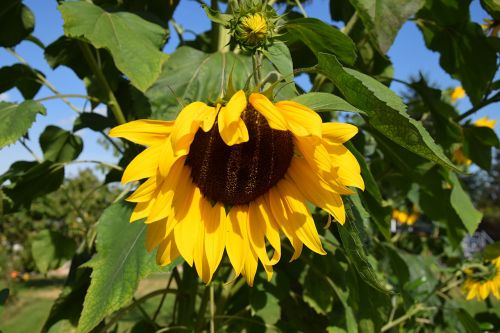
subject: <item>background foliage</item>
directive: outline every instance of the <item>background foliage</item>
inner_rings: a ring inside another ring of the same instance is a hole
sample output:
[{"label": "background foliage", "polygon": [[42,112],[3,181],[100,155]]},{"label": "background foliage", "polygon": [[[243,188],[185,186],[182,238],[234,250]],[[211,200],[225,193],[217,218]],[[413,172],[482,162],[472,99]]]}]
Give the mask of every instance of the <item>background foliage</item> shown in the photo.
[{"label": "background foliage", "polygon": [[[335,26],[307,17],[300,2],[273,1],[280,12],[288,13],[282,34],[264,54],[262,76],[273,88],[274,100],[293,99],[318,111],[325,120],[341,120],[355,123],[361,130],[348,146],[360,163],[367,190],[345,199],[349,208],[347,225],[322,228],[329,218],[318,210],[314,216],[328,255],[323,257],[306,252],[294,263],[280,262],[270,283],[261,271],[252,289],[239,279],[231,283],[230,265],[223,264],[211,286],[201,285],[192,269],[181,261],[160,269],[144,246],[144,224],[127,224],[132,208],[121,199],[132,188],[116,185],[124,168],[143,147],[110,139],[106,134],[112,126],[135,119],[174,119],[184,104],[197,100],[214,101],[231,81],[237,89],[244,87],[252,71],[251,58],[230,44],[225,29],[214,23],[210,30],[186,42],[182,30],[172,19],[178,0],[130,0],[58,1],[64,24],[64,34],[46,46],[34,36],[34,13],[20,0],[5,0],[0,6],[0,45],[20,62],[0,68],[0,93],[16,88],[25,99],[22,103],[0,102],[0,148],[19,141],[29,150],[39,144],[44,157],[14,162],[0,178],[0,268],[5,276],[5,289],[0,290],[0,310],[6,313],[20,301],[24,291],[13,271],[30,272],[41,277],[70,261],[63,288],[40,327],[42,332],[93,332],[238,331],[329,332],[475,332],[500,330],[500,303],[492,297],[483,302],[465,300],[463,267],[467,262],[500,256],[498,242],[481,251],[464,251],[460,242],[480,228],[499,240],[499,172],[498,137],[492,128],[475,126],[468,118],[488,105],[500,101],[498,67],[500,7],[495,0],[481,0],[481,5],[493,19],[484,28],[470,20],[470,0],[373,0],[330,0],[331,17],[339,24]],[[423,76],[404,81],[393,77],[393,68],[387,52],[405,21],[415,20],[428,48],[439,54],[441,67],[462,84],[473,108],[460,114],[448,91],[437,88]],[[61,66],[71,69],[86,85],[87,95],[63,95],[35,68],[16,53],[16,46],[25,40],[43,49],[46,61],[54,69]],[[77,163],[86,141],[76,131],[87,128],[103,135],[103,143],[120,158],[117,166],[94,160],[104,177],[99,178],[87,170],[72,178],[64,177],[68,166]],[[49,99],[62,99],[79,114],[70,131],[49,124],[38,139],[26,135],[33,122],[52,111],[44,106]],[[391,217],[393,209],[418,213],[419,218],[413,226],[397,224]],[[180,44],[174,53],[161,52],[172,33],[179,34]],[[305,72],[313,86],[308,92],[291,78]],[[407,86],[407,93],[400,97],[387,87],[396,79]],[[71,98],[85,99],[92,108],[89,112],[73,106]],[[52,96],[36,98],[42,85],[51,90]],[[20,332],[24,326],[1,326],[0,330]],[[472,162],[472,167],[456,158],[458,151]],[[227,8],[223,2],[211,1],[211,9]],[[95,112],[100,105],[106,105],[106,114]],[[291,247],[285,245],[285,255],[291,257]]]}]

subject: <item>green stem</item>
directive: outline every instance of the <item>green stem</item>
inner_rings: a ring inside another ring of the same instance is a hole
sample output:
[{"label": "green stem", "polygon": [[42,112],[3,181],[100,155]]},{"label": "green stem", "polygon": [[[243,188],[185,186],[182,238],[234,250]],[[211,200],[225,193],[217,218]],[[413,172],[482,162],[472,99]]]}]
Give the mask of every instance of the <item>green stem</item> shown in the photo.
[{"label": "green stem", "polygon": [[199,307],[198,315],[197,318],[196,327],[194,331],[196,333],[201,332],[203,331],[203,327],[205,323],[205,316],[207,308],[208,302],[209,304],[210,292],[210,287],[206,284],[205,287],[201,303]]},{"label": "green stem", "polygon": [[164,289],[160,289],[149,293],[137,299],[133,302],[127,306],[120,309],[106,324],[100,331],[102,333],[106,333],[116,322],[122,316],[131,309],[136,306],[140,304],[153,297],[166,293],[170,293],[177,294],[179,290],[175,289],[170,289],[166,290]]},{"label": "green stem", "polygon": [[90,163],[99,164],[109,168],[114,169],[119,171],[123,171],[123,168],[119,166],[112,164],[100,161],[94,160],[79,160],[75,161],[71,161],[66,163],[66,165],[71,164]]},{"label": "green stem", "polygon": [[214,317],[215,319],[215,306],[214,291],[214,287],[212,283],[210,286],[210,333],[215,333],[215,322]]},{"label": "green stem", "polygon": [[351,32],[358,20],[358,16],[356,12],[351,16],[351,17],[345,26],[342,30],[343,33],[349,36]]},{"label": "green stem", "polygon": [[118,124],[122,124],[126,123],[126,120],[119,104],[101,69],[98,65],[94,56],[88,44],[81,42],[79,44],[86,60],[90,67],[93,73],[96,77],[101,87],[105,92],[108,98],[108,104]]},{"label": "green stem", "polygon": [[261,71],[260,73],[261,67],[261,53],[258,51],[256,51],[252,56],[253,73],[255,85],[258,87],[261,81]]},{"label": "green stem", "polygon": [[477,104],[471,108],[471,109],[460,115],[455,118],[456,121],[460,121],[466,118],[482,109],[484,107],[488,105],[493,103],[500,102],[500,92],[497,92],[494,96],[488,99],[482,101]]},{"label": "green stem", "polygon": [[[158,316],[160,312],[167,295],[167,292],[163,292],[165,293],[163,294],[159,304],[152,318],[153,321],[156,321],[156,319]],[[170,287],[173,280],[174,275],[175,274],[171,273],[166,286],[165,291],[169,290]]]},{"label": "green stem", "polygon": [[424,307],[422,304],[417,304],[412,308],[404,315],[400,317],[395,320],[388,323],[382,327],[380,332],[385,332],[409,319],[418,313],[423,311],[433,309]]},{"label": "green stem", "polygon": [[299,9],[304,17],[307,18],[308,16],[305,10],[300,1],[301,0],[295,0],[296,5],[300,8]]},{"label": "green stem", "polygon": [[44,97],[36,100],[37,102],[41,102],[49,100],[57,99],[74,98],[79,98],[97,102],[99,102],[99,100],[93,97],[85,95],[77,94],[56,94],[56,95]]}]

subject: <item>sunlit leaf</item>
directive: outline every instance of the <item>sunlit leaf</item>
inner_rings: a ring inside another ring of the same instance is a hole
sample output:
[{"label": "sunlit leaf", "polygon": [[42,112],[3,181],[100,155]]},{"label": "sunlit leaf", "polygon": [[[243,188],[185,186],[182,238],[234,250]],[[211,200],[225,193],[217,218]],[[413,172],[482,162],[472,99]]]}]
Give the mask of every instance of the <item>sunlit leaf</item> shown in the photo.
[{"label": "sunlit leaf", "polygon": [[51,161],[63,163],[71,161],[77,158],[83,149],[83,142],[82,138],[58,127],[50,125],[46,127],[44,131],[40,136],[39,140],[41,148],[44,153],[44,158]]},{"label": "sunlit leaf", "polygon": [[76,244],[74,240],[66,237],[60,233],[55,231],[43,230],[34,236],[31,242],[31,252],[35,263],[38,269],[42,273],[47,273],[50,269],[54,269],[58,268],[73,256],[76,249]]},{"label": "sunlit leaf", "polygon": [[44,106],[37,102],[30,100],[28,100],[18,104],[0,101],[0,148],[15,142],[24,135],[32,125],[38,113],[45,115],[46,113]]},{"label": "sunlit leaf", "polygon": [[157,25],[144,20],[138,16],[127,12],[119,12],[113,13],[104,11],[103,9],[88,2],[64,2],[59,8],[65,21],[64,28],[67,37],[82,38],[97,48],[105,48],[110,51],[117,66],[131,81],[139,89],[144,91],[154,82],[161,72],[161,67],[167,56],[160,51],[167,37],[167,31]]}]

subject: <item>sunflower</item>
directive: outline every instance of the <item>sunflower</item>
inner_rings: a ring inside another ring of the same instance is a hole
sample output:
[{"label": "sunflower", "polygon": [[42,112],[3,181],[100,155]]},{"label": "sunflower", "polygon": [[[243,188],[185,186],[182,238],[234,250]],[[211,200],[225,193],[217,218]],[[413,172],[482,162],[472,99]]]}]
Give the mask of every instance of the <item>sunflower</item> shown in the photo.
[{"label": "sunflower", "polygon": [[479,300],[485,300],[492,293],[496,299],[500,299],[500,257],[492,260],[485,266],[481,265],[481,267],[485,267],[487,269],[478,270],[473,268],[469,268],[465,270],[467,277],[464,286],[467,291],[467,300],[471,300],[475,298]]},{"label": "sunflower", "polygon": [[404,211],[401,211],[397,209],[393,209],[392,214],[392,218],[401,224],[413,225],[418,219],[420,217],[420,213],[416,211],[414,208],[411,214],[410,214]]},{"label": "sunflower", "polygon": [[[183,108],[175,121],[138,120],[113,128],[109,134],[114,137],[121,137],[148,147],[133,159],[125,170],[122,179],[123,183],[146,179],[127,200],[136,204],[130,222],[144,219],[148,226],[146,246],[149,252],[158,246],[157,261],[159,265],[167,265],[180,255],[190,265],[194,265],[202,280],[208,284],[219,265],[225,249],[236,275],[242,274],[251,286],[260,260],[270,280],[273,267],[281,258],[281,233],[288,238],[294,249],[292,260],[298,258],[304,246],[319,254],[325,254],[308,205],[307,201],[323,209],[341,223],[345,223],[345,212],[341,195],[353,194],[349,186],[365,189],[357,160],[343,144],[358,132],[355,126],[342,123],[324,123],[314,111],[293,101],[281,101],[274,104],[262,94],[253,93],[247,98],[243,91],[237,91],[225,105],[218,104],[211,106],[201,102],[194,102]],[[269,259],[266,240],[274,252]]]}]

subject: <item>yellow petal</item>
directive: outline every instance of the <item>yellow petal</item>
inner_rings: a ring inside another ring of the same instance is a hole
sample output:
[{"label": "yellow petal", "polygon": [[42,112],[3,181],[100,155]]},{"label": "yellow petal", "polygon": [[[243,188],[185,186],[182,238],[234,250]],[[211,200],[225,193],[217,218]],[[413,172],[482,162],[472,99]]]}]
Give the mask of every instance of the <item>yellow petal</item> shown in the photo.
[{"label": "yellow petal", "polygon": [[301,136],[311,136],[322,137],[322,121],[320,116],[312,110],[298,103],[291,101],[282,101],[275,104],[275,105],[281,112],[284,116],[288,124],[288,128],[294,135]]},{"label": "yellow petal", "polygon": [[[198,234],[197,240],[194,246],[194,262],[196,270],[202,281],[208,284],[212,276],[208,262],[205,250],[205,234],[202,228]],[[206,204],[211,204],[204,200],[202,202],[202,206],[204,205],[203,202],[206,202]],[[201,223],[201,221],[198,222]]]},{"label": "yellow petal", "polygon": [[250,104],[261,114],[265,117],[268,122],[269,126],[274,129],[284,131],[288,130],[288,125],[286,120],[282,113],[276,107],[272,102],[263,95],[256,93],[250,94],[249,100]]},{"label": "yellow petal", "polygon": [[154,205],[155,199],[152,199],[151,201],[138,203],[135,207],[133,212],[132,213],[130,218],[130,222],[133,222],[147,217],[153,205]]},{"label": "yellow petal", "polygon": [[156,177],[152,177],[148,179],[135,190],[134,193],[127,198],[126,201],[133,202],[143,202],[151,200],[154,196],[154,194],[157,188],[157,179]]},{"label": "yellow petal", "polygon": [[325,146],[313,138],[309,137],[294,137],[294,141],[295,145],[308,163],[314,171],[318,170],[318,171],[326,174],[330,173],[332,168],[330,156]]},{"label": "yellow petal", "polygon": [[169,264],[177,258],[180,254],[174,240],[173,234],[170,234],[166,239],[162,241],[158,249],[157,253],[156,260],[159,265],[164,266]]},{"label": "yellow petal", "polygon": [[175,242],[178,248],[180,253],[187,263],[192,266],[194,258],[194,252],[195,246],[200,236],[199,236],[203,231],[201,221],[201,200],[205,200],[202,196],[199,189],[195,187],[193,194],[189,203],[189,207],[185,217],[181,219],[178,219],[178,222],[174,229]]},{"label": "yellow petal", "polygon": [[302,159],[294,157],[287,172],[288,176],[293,180],[299,190],[310,202],[326,211],[342,224],[345,224],[345,211],[342,199],[339,194],[330,189],[328,190],[329,186],[321,180],[315,172],[307,172],[307,169],[303,166],[307,163]]},{"label": "yellow petal", "polygon": [[333,123],[322,123],[322,129],[323,139],[330,143],[343,143],[349,140],[353,137],[358,133],[358,128],[353,125],[345,123],[337,123],[331,122]]},{"label": "yellow petal", "polygon": [[258,258],[255,252],[247,240],[247,253],[243,268],[242,273],[246,280],[248,285],[252,287],[254,282],[254,278],[257,270],[258,262]]},{"label": "yellow petal", "polygon": [[246,97],[244,92],[240,90],[232,97],[225,107],[222,107],[219,113],[218,120],[218,127],[220,135],[224,142],[229,146],[249,141],[249,136],[247,128],[241,117],[242,112],[246,109],[247,103]]},{"label": "yellow petal", "polygon": [[145,223],[151,223],[165,218],[171,214],[172,208],[172,201],[182,172],[185,167],[184,164],[185,156],[176,162],[170,170],[166,179],[158,186],[159,190],[155,195],[156,200],[151,210]]},{"label": "yellow petal", "polygon": [[160,144],[147,148],[133,159],[127,167],[124,172],[121,181],[123,183],[127,183],[132,181],[155,176],[157,172],[160,154],[164,147],[164,144]]},{"label": "yellow petal", "polygon": [[247,256],[247,237],[248,209],[246,206],[232,206],[227,216],[226,229],[226,249],[230,261],[235,271],[235,275],[238,276],[241,272]]},{"label": "yellow petal", "polygon": [[483,300],[487,298],[489,294],[488,285],[487,283],[483,283],[479,288],[479,295],[481,300]]},{"label": "yellow petal", "polygon": [[199,102],[193,102],[184,108],[179,114],[176,120],[170,136],[174,153],[176,156],[181,155],[187,155],[191,144],[194,138],[194,137],[200,126],[200,113],[202,113],[206,110],[207,106],[205,103]]},{"label": "yellow petal", "polygon": [[209,273],[210,277],[207,282],[209,282],[217,269],[223,256],[225,246],[226,232],[226,216],[224,206],[218,203],[213,207],[211,205],[207,200],[204,200],[205,204],[202,213],[205,237],[205,250],[209,268]]},{"label": "yellow petal", "polygon": [[120,137],[142,145],[152,146],[163,142],[171,133],[174,123],[173,121],[149,120],[137,120],[115,127],[109,131],[109,135],[112,137]]},{"label": "yellow petal", "polygon": [[[279,231],[279,227],[275,220],[270,207],[264,196],[261,196],[255,200],[255,204],[258,208],[258,212],[254,212],[265,222],[265,235],[274,250],[274,254],[269,263],[271,265],[273,265],[280,261],[281,255],[281,239]],[[249,223],[253,223],[249,219]]]},{"label": "yellow petal", "polygon": [[247,223],[248,230],[247,230],[249,238],[250,244],[259,258],[263,265],[271,265],[267,254],[265,243],[266,223],[255,201],[251,201],[249,205],[248,214],[248,225]]},{"label": "yellow petal", "polygon": [[292,182],[284,178],[277,185],[278,190],[284,200],[283,200],[288,219],[287,223],[288,223],[293,231],[302,242],[309,248],[316,253],[324,255],[326,253],[323,248],[312,217],[303,197]]},{"label": "yellow petal", "polygon": [[296,260],[300,255],[302,251],[303,246],[302,242],[296,234],[293,229],[288,222],[288,215],[283,202],[281,196],[276,187],[272,187],[268,192],[267,196],[268,204],[271,209],[272,213],[277,224],[289,240],[292,245],[294,252],[290,261]]},{"label": "yellow petal", "polygon": [[218,105],[215,107],[206,106],[205,108],[201,110],[198,116],[198,120],[200,121],[200,126],[204,132],[207,132],[211,130],[214,124],[221,106],[220,104],[216,104]]},{"label": "yellow petal", "polygon": [[361,172],[359,164],[357,160],[353,154],[346,148],[340,144],[335,144],[331,145],[326,145],[326,149],[330,155],[332,165],[337,168],[337,172],[341,183],[347,186],[353,186],[364,190],[365,186],[362,178],[360,172]]},{"label": "yellow petal", "polygon": [[493,129],[495,129],[494,128],[496,124],[496,120],[494,119],[490,119],[487,117],[482,117],[474,122],[474,126],[481,127],[487,127]]},{"label": "yellow petal", "polygon": [[147,227],[146,244],[147,251],[150,252],[162,242],[168,235],[166,232],[167,220],[168,219],[164,219],[148,225]]}]

